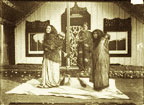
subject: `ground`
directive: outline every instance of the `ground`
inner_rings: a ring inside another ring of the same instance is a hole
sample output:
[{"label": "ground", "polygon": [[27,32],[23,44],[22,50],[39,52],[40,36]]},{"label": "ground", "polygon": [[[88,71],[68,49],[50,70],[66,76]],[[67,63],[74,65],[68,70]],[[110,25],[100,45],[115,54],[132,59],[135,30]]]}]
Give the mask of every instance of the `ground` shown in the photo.
[{"label": "ground", "polygon": [[[116,82],[116,87],[128,96],[130,97],[130,100],[120,100],[100,99],[96,99],[86,100],[80,99],[68,98],[52,96],[44,96],[26,95],[6,95],[5,92],[12,89],[13,88],[22,83],[27,80],[25,80],[21,78],[10,78],[2,77],[1,80],[1,100],[2,98],[1,104],[4,103],[4,105],[7,105],[12,102],[15,103],[81,103],[93,103],[93,105],[135,105],[133,104],[132,103],[135,103],[137,105],[143,105],[144,100],[143,93],[144,88],[143,87],[143,83],[144,83],[143,79],[131,79],[115,78]],[[95,104],[97,103],[120,103],[118,104]],[[119,104],[121,103],[131,103],[131,104]],[[63,104],[58,104],[61,105]],[[16,104],[18,105],[20,104]],[[84,105],[86,104],[82,104]]]}]

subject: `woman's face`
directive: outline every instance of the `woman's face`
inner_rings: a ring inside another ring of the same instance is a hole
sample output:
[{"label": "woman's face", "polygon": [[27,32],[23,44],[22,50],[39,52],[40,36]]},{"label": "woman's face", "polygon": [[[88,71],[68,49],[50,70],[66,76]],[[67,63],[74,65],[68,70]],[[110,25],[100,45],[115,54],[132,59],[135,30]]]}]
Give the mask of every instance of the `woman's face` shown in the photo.
[{"label": "woman's face", "polygon": [[49,26],[47,26],[46,31],[46,33],[50,33],[51,31],[51,27]]},{"label": "woman's face", "polygon": [[98,33],[96,32],[95,33],[94,31],[93,36],[95,39],[98,37]]},{"label": "woman's face", "polygon": [[88,28],[87,24],[84,24],[83,27],[84,30],[88,30]]}]

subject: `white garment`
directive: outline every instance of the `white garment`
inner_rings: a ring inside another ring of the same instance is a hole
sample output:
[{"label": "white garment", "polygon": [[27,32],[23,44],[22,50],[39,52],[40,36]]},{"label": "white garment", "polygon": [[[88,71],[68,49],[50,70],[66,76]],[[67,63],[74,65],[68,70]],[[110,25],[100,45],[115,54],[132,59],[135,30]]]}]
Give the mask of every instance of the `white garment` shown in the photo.
[{"label": "white garment", "polygon": [[42,85],[45,86],[50,87],[54,87],[59,86],[60,80],[60,64],[52,61],[46,58],[44,58],[42,66]]}]

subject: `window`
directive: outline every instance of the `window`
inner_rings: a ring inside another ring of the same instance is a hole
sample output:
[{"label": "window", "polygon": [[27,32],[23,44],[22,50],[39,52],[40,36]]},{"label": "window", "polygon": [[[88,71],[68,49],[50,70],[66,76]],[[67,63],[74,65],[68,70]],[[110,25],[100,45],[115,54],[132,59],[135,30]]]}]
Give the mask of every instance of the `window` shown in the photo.
[{"label": "window", "polygon": [[47,25],[50,24],[49,20],[47,21],[43,21],[45,22],[40,21],[36,21],[32,22],[26,21],[26,54],[27,58],[28,56],[33,57],[41,57],[43,54],[43,49],[42,47],[43,39],[45,31]]},{"label": "window", "polygon": [[130,57],[131,55],[131,20],[130,18],[126,19],[114,18],[116,19],[104,19],[104,29],[105,33],[106,33],[110,35],[109,48],[109,52],[111,57]]},{"label": "window", "polygon": [[43,50],[42,45],[43,41],[44,33],[28,33],[28,50],[29,52],[27,53],[32,54],[43,54]]}]

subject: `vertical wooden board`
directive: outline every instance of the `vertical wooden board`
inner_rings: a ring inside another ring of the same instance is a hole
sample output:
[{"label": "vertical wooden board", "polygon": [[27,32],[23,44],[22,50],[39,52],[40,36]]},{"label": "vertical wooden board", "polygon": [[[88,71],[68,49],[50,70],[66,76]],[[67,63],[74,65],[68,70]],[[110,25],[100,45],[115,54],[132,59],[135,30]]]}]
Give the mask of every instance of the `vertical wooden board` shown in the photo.
[{"label": "vertical wooden board", "polygon": [[[113,2],[113,18],[118,18],[119,16],[119,7],[115,4]],[[121,57],[114,57],[113,61],[114,60],[113,62],[116,63],[120,63],[119,58]]]},{"label": "vertical wooden board", "polygon": [[[109,32],[108,33],[110,36],[110,40],[108,41],[112,41],[116,39],[117,32],[111,32],[113,33]],[[117,61],[118,57],[110,57],[110,61],[112,65],[113,64],[120,63],[118,62]],[[110,51],[109,52],[110,54],[114,54]]]},{"label": "vertical wooden board", "polygon": [[102,9],[103,14],[103,18],[108,18],[109,16],[109,7],[108,2],[104,2],[102,3],[102,7],[103,11]]},{"label": "vertical wooden board", "polygon": [[[61,16],[65,12],[65,9],[66,9],[66,2],[64,2],[64,3],[62,2],[62,3],[59,2],[57,2],[57,4],[54,6],[54,8],[52,9],[51,14],[52,16],[51,16],[51,22],[54,25],[58,31],[61,31]],[[55,10],[55,7],[57,7],[57,9]],[[62,7],[61,5],[63,5]],[[53,13],[55,13],[54,15]],[[63,4],[62,3],[63,3]],[[70,3],[69,4],[70,4]],[[54,5],[54,4],[53,5]],[[74,4],[73,5],[74,5]]]},{"label": "vertical wooden board", "polygon": [[81,3],[77,6],[82,7],[86,7],[87,11],[90,13],[91,13],[91,4],[94,2],[79,2]]},{"label": "vertical wooden board", "polygon": [[142,54],[143,56],[142,57],[143,61],[142,66],[144,66],[144,24],[142,24],[143,29],[142,32],[143,32],[142,37],[142,44],[143,42],[142,47],[143,45],[142,50]]},{"label": "vertical wooden board", "polygon": [[[99,4],[97,3],[95,3],[95,8],[96,6],[94,14],[95,13],[94,15],[95,19],[95,21],[94,19],[96,26],[94,28],[94,30],[100,28],[98,26],[99,22],[98,18],[99,16],[98,12]],[[92,12],[93,12],[93,11],[92,10]]]},{"label": "vertical wooden board", "polygon": [[91,4],[91,31],[95,30],[97,27],[98,22],[97,19],[98,18],[97,13],[97,2],[96,4],[95,2]]},{"label": "vertical wooden board", "polygon": [[[38,20],[38,16],[37,13],[38,9],[35,11],[26,18],[27,21],[33,21]],[[22,20],[22,22],[23,22],[23,21]]]},{"label": "vertical wooden board", "polygon": [[[124,60],[124,64],[127,65],[131,65],[131,57],[125,57]],[[130,16],[125,10],[124,15],[125,20],[126,19],[130,17]]]},{"label": "vertical wooden board", "polygon": [[102,3],[100,2],[98,2],[98,11],[97,9],[98,17],[98,29],[103,30],[103,14],[102,11],[103,13],[102,8]]},{"label": "vertical wooden board", "polygon": [[137,26],[136,28],[137,23],[136,19],[134,17],[130,17],[132,18],[132,26],[131,39],[131,65],[136,65],[137,61],[136,63],[137,57],[136,41],[137,29]]},{"label": "vertical wooden board", "polygon": [[131,65],[131,58],[129,57],[125,57],[124,60],[124,65]]},{"label": "vertical wooden board", "polygon": [[[60,31],[60,28],[59,28],[61,24],[60,23],[61,19],[60,21],[60,15],[56,12],[60,12],[58,11],[53,10],[51,11],[50,12],[51,17],[50,15],[51,19],[50,17],[50,23],[58,30]],[[54,15],[52,14],[55,13]]]},{"label": "vertical wooden board", "polygon": [[142,24],[139,20],[139,33],[137,46],[137,50],[139,54],[139,60],[138,58],[139,62],[138,60],[139,66],[140,66],[144,65],[142,63],[142,55],[143,53],[144,54],[143,52],[142,54],[142,40],[143,30]]},{"label": "vertical wooden board", "polygon": [[60,26],[59,29],[61,32],[61,17],[64,12],[65,12],[66,6],[66,2],[64,2],[60,3],[59,11],[60,9],[59,14],[59,22]]},{"label": "vertical wooden board", "polygon": [[141,54],[142,62],[141,66],[144,66],[144,24],[142,22],[141,25],[142,28],[141,33]]},{"label": "vertical wooden board", "polygon": [[41,8],[42,7],[38,8],[37,13],[36,11],[37,14],[36,15],[38,19],[38,20],[42,20]]},{"label": "vertical wooden board", "polygon": [[[75,3],[73,2],[69,2],[69,6],[71,9],[73,7]],[[79,2],[78,5],[81,5],[81,2]],[[66,2],[66,6],[67,8],[67,4],[68,2]]]},{"label": "vertical wooden board", "polygon": [[[32,13],[29,17],[27,17],[27,19],[25,20],[32,22],[32,21],[35,21],[36,20],[36,11]],[[25,55],[23,55],[25,59],[25,62],[23,62],[23,63],[30,63],[30,62],[28,62],[27,58],[28,59],[28,57],[26,57],[26,45],[25,42],[26,42],[26,38],[25,38],[24,42],[22,43],[25,44],[25,45],[22,46],[25,46],[24,48],[25,48],[25,52],[23,51],[25,53]],[[26,37],[26,35],[25,35],[26,33],[25,33],[26,25],[25,25],[26,23],[24,24],[23,28],[24,27],[22,31],[24,32],[23,34],[23,37]],[[22,22],[23,23],[23,22]],[[22,63],[22,62],[21,63]]]},{"label": "vertical wooden board", "polygon": [[143,51],[142,53],[143,49],[143,38],[142,40],[143,34],[143,25],[140,21],[139,23],[139,28],[140,26],[139,31],[140,31],[139,38],[138,48],[139,56],[139,66],[142,66],[143,64],[143,58],[142,60],[144,53]]},{"label": "vertical wooden board", "polygon": [[110,13],[111,15],[110,11],[111,13],[110,9],[109,5],[110,7],[110,2],[107,2],[107,8],[106,13],[107,11],[106,15],[107,14],[106,18],[109,19],[110,19]]},{"label": "vertical wooden board", "polygon": [[54,10],[54,7],[56,11],[57,9],[57,3],[59,2],[51,2],[50,10]]},{"label": "vertical wooden board", "polygon": [[[108,5],[109,11],[109,19],[113,19],[113,3],[111,2],[110,1]],[[110,57],[110,64],[114,64],[115,62],[115,57]]]},{"label": "vertical wooden board", "polygon": [[19,59],[20,58],[18,63],[22,63],[22,59],[23,61],[22,57],[23,59],[22,54],[23,52],[22,51],[23,47],[22,49],[22,34],[23,36],[22,31],[22,24],[23,23],[19,24],[18,29],[18,39],[17,37],[18,43],[18,50],[16,51],[20,52],[18,54]]},{"label": "vertical wooden board", "polygon": [[[124,19],[124,13],[125,11],[121,8],[119,6],[119,17],[122,19]],[[119,63],[123,65],[124,65],[124,59],[126,58],[122,57],[119,57]]]},{"label": "vertical wooden board", "polygon": [[141,61],[140,56],[140,51],[139,47],[140,41],[140,33],[141,35],[140,30],[141,29],[140,26],[138,19],[137,22],[137,28],[136,41],[137,39],[136,45],[137,57],[137,66],[141,65],[140,64],[140,59]]},{"label": "vertical wooden board", "polygon": [[[87,7],[86,2],[80,1],[81,2],[77,2],[77,5],[80,7]],[[72,5],[72,7],[73,7],[73,6]]]},{"label": "vertical wooden board", "polygon": [[125,18],[129,18],[130,16],[130,14],[126,12],[124,12],[124,16]]},{"label": "vertical wooden board", "polygon": [[124,17],[125,11],[123,9],[119,7],[119,17],[122,19],[126,18]]},{"label": "vertical wooden board", "polygon": [[46,17],[47,13],[46,8],[46,4],[47,3],[43,4],[42,8],[43,7],[42,9],[43,21],[46,21],[48,19]]},{"label": "vertical wooden board", "polygon": [[119,18],[119,7],[115,4],[113,4],[113,18]]},{"label": "vertical wooden board", "polygon": [[17,38],[18,40],[18,28],[16,26],[15,31],[15,64],[17,64],[19,60],[20,57],[19,56],[18,48],[19,46]]},{"label": "vertical wooden board", "polygon": [[26,61],[26,51],[25,48],[26,50],[25,41],[25,26],[24,28],[25,24],[24,20],[21,24],[21,52],[22,50],[21,56],[22,62],[25,63]]},{"label": "vertical wooden board", "polygon": [[46,13],[45,15],[45,9],[44,11],[45,7],[43,4],[39,9],[40,9],[40,14],[39,12],[40,16],[40,20],[43,21],[45,21],[45,17]]},{"label": "vertical wooden board", "polygon": [[[125,66],[126,65],[131,65],[131,57],[128,57],[124,59]],[[130,16],[125,10],[124,15],[124,19],[126,19],[130,17]],[[131,47],[132,47],[132,42],[131,43]],[[132,35],[132,33],[131,31],[131,37]],[[132,37],[131,38],[131,42],[132,41]],[[131,49],[132,49],[133,48],[131,48]]]},{"label": "vertical wooden board", "polygon": [[29,16],[31,22],[37,20],[37,11],[34,12],[34,13]]},{"label": "vertical wooden board", "polygon": [[38,10],[36,10],[32,15],[31,13],[31,18],[32,16],[31,21],[35,21],[38,20]]},{"label": "vertical wooden board", "polygon": [[[122,57],[116,57],[115,62],[116,63],[121,64],[120,59]],[[116,39],[119,38],[119,33],[116,32]],[[119,15],[119,14],[118,13],[118,15]],[[117,49],[117,48],[116,47],[116,49]]]},{"label": "vertical wooden board", "polygon": [[50,9],[50,5],[49,7],[50,3],[48,1],[45,5],[45,13],[44,11],[46,20],[47,20],[51,19],[49,17],[49,13],[48,13]]},{"label": "vertical wooden board", "polygon": [[111,2],[109,2],[108,6],[109,14],[108,12],[109,16],[109,19],[113,19],[113,11],[114,13],[113,8],[113,3]]},{"label": "vertical wooden board", "polygon": [[[4,58],[3,60],[4,56],[4,34],[3,30],[4,32],[3,26],[4,25],[0,24],[0,64],[1,66],[4,62]],[[0,70],[1,70],[1,69],[0,68]]]}]

